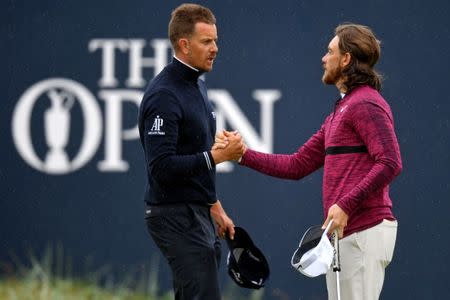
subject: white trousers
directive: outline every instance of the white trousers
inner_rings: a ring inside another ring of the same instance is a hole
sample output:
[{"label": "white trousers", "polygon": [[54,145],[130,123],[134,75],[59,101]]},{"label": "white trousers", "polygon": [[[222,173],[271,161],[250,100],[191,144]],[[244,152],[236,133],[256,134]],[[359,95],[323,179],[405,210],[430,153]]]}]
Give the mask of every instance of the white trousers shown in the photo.
[{"label": "white trousers", "polygon": [[[340,281],[341,300],[374,300],[378,299],[382,289],[386,267],[391,262],[395,245],[397,230],[397,221],[382,220],[383,222],[371,228],[358,232],[352,234],[344,238],[339,241],[340,259],[341,264]],[[327,288],[329,300],[337,300],[337,293],[336,274],[331,268],[326,275]]]}]

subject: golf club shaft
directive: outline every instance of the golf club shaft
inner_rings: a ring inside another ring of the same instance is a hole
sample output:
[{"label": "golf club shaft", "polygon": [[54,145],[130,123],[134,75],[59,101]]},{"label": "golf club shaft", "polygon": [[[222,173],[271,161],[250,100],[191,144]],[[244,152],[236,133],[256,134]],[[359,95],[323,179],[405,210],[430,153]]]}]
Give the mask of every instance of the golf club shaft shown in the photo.
[{"label": "golf club shaft", "polygon": [[340,263],[339,244],[339,240],[338,231],[336,230],[335,229],[333,243],[334,241],[334,252],[333,267],[333,271],[336,272],[336,277],[337,295],[337,299],[340,300],[340,274],[341,267],[340,269]]},{"label": "golf club shaft", "polygon": [[339,272],[340,270],[340,262],[339,245],[339,241],[338,232],[339,231],[335,230],[334,235],[334,240],[333,238],[334,246],[334,250],[333,269],[334,272]]},{"label": "golf club shaft", "polygon": [[337,299],[340,300],[341,300],[340,293],[341,295],[340,290],[340,280],[339,271],[336,272],[336,276],[337,292]]}]

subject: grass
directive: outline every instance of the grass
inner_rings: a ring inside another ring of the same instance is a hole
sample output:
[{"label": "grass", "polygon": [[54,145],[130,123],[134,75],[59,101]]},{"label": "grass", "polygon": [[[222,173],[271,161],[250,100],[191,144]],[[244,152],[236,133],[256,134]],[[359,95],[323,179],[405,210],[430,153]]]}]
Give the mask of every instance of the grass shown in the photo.
[{"label": "grass", "polygon": [[[3,263],[3,268],[6,274],[0,278],[0,299],[15,300],[76,300],[80,299],[95,300],[165,300],[174,299],[170,291],[159,295],[157,287],[157,272],[151,270],[137,279],[135,274],[125,276],[120,280],[113,280],[109,267],[104,267],[94,271],[86,271],[84,276],[80,277],[73,276],[71,257],[65,257],[61,246],[57,246],[55,250],[48,247],[39,261],[34,254],[29,253],[29,263],[23,264],[16,256],[11,255],[14,267]],[[157,266],[158,262],[154,260],[153,263]],[[91,264],[88,259],[87,265]]]},{"label": "grass", "polygon": [[[158,286],[158,280],[159,258],[153,258],[151,264],[152,268],[140,274],[129,274],[120,279],[113,279],[111,269],[105,266],[93,272],[88,269],[82,277],[73,276],[71,257],[65,257],[61,246],[56,246],[55,250],[48,246],[41,259],[37,259],[35,255],[29,253],[29,263],[23,264],[16,256],[11,255],[14,267],[10,264],[1,264],[0,268],[4,274],[0,279],[0,299],[5,300],[78,300],[82,299],[91,300],[167,300],[174,299],[172,291],[160,292]],[[246,292],[246,296],[242,296],[242,290],[235,285],[228,285],[223,293],[223,300],[262,300],[263,290]]]},{"label": "grass", "polygon": [[48,300],[90,299],[94,300],[120,300],[124,299],[131,300],[139,300],[174,299],[169,295],[162,297],[151,297],[148,295],[125,288],[120,288],[108,289],[100,287],[95,284],[76,280],[60,279],[55,279],[51,281],[47,281],[34,278],[25,280],[10,278],[0,282],[0,299],[16,300],[33,300],[37,299]]}]

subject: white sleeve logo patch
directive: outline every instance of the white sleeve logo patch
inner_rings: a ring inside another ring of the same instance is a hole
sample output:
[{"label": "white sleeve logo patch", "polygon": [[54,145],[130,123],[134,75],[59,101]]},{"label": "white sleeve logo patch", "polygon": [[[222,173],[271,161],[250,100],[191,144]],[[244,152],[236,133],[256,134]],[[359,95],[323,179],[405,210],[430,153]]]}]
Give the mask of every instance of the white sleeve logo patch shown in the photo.
[{"label": "white sleeve logo patch", "polygon": [[151,130],[148,133],[148,135],[165,135],[165,132],[161,131],[161,127],[163,126],[164,122],[164,120],[157,115],[157,116],[154,120]]}]

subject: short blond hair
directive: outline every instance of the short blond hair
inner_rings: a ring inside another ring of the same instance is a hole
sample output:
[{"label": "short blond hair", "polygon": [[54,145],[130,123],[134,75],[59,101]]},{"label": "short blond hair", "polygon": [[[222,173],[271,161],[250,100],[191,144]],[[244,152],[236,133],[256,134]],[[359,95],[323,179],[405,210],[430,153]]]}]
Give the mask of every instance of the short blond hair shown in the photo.
[{"label": "short blond hair", "polygon": [[195,28],[195,24],[200,22],[213,25],[216,24],[216,19],[214,15],[211,10],[207,8],[197,4],[186,3],[179,6],[172,12],[171,17],[168,28],[168,32],[169,38],[174,49],[177,50],[178,48],[178,39],[185,37],[190,37],[194,32]]}]

